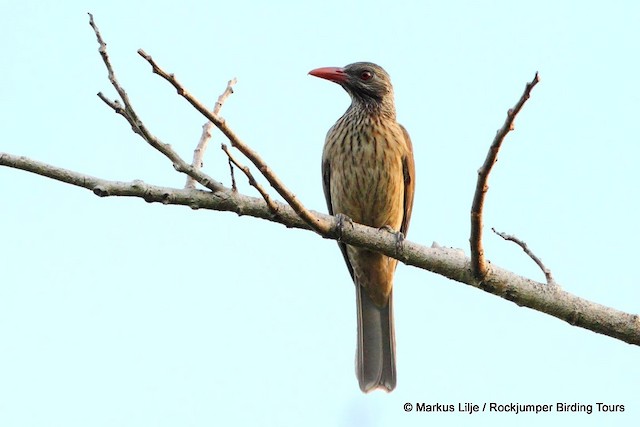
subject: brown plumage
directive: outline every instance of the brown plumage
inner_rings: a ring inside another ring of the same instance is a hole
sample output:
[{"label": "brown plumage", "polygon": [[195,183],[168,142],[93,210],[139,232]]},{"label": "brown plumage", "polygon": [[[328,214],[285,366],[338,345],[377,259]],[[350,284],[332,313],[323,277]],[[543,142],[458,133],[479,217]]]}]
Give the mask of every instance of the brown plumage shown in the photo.
[{"label": "brown plumage", "polygon": [[[372,63],[360,62],[341,68],[329,67],[312,70],[310,74],[339,84],[351,95],[352,103],[345,113],[328,132],[323,150],[322,167],[323,187],[330,215],[343,214],[358,223],[378,228],[389,227],[406,235],[412,210],[415,180],[415,172],[411,140],[403,126],[397,123],[391,81],[384,69]],[[361,390],[367,392],[377,388],[392,391],[396,386],[395,344],[392,299],[392,284],[397,261],[381,254],[339,243],[351,276],[356,286],[358,314],[358,339],[356,359],[356,372]]]}]

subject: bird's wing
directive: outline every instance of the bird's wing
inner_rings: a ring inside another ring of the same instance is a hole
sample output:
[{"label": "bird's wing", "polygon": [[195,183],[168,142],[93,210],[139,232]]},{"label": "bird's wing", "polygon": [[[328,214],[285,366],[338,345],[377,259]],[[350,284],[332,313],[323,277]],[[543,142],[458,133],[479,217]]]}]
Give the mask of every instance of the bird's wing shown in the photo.
[{"label": "bird's wing", "polygon": [[405,128],[401,125],[400,126],[404,135],[408,150],[408,153],[403,160],[404,192],[404,214],[400,232],[401,231],[406,237],[408,231],[413,205],[415,186],[415,169],[413,149],[411,140],[409,135]]},{"label": "bird's wing", "polygon": [[[330,186],[330,177],[331,175],[330,170],[331,166],[329,160],[325,159],[322,164],[322,175],[323,187],[325,198],[327,205],[329,214],[334,215],[331,199]],[[338,244],[340,248],[352,279],[354,279],[354,275],[353,268],[350,262],[347,254],[346,245],[338,241]]]}]

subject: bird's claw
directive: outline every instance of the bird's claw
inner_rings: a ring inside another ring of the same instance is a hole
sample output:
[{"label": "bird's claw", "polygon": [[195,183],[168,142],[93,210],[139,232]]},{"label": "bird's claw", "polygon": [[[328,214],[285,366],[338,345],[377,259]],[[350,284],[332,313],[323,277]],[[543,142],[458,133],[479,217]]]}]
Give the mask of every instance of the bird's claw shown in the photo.
[{"label": "bird's claw", "polygon": [[389,225],[385,225],[381,227],[380,226],[379,230],[384,230],[390,233],[394,234],[397,232]]},{"label": "bird's claw", "polygon": [[344,224],[347,223],[353,225],[353,220],[349,217],[348,216],[341,213],[335,214],[336,220],[337,218],[336,227],[337,240],[341,242],[343,234],[344,228]]},{"label": "bird's claw", "polygon": [[380,230],[385,230],[394,235],[396,241],[395,244],[395,252],[397,256],[401,256],[404,251],[404,244],[405,238],[404,234],[400,231],[396,231],[390,225],[386,225],[382,227],[381,226]]}]

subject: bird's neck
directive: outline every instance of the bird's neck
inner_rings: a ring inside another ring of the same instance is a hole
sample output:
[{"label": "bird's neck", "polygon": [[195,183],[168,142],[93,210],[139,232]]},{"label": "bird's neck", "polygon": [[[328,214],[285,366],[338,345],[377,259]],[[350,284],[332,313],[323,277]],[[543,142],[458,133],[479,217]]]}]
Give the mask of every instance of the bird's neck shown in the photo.
[{"label": "bird's neck", "polygon": [[361,99],[353,98],[352,103],[346,113],[347,114],[378,116],[382,116],[389,119],[396,120],[396,113],[394,104],[392,98],[391,100],[385,99],[381,100],[367,99]]}]

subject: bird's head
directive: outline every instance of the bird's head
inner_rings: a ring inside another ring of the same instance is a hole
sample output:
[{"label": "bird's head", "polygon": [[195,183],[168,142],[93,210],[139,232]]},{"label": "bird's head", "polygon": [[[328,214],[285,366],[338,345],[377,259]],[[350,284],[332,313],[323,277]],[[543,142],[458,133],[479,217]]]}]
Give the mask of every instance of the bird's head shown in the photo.
[{"label": "bird's head", "polygon": [[386,71],[381,67],[373,63],[367,62],[358,62],[348,65],[342,68],[338,67],[325,67],[312,70],[308,74],[321,78],[332,81],[340,85],[348,92],[352,99],[353,103],[368,109],[378,109],[394,111],[393,100],[393,89],[390,78]]}]

